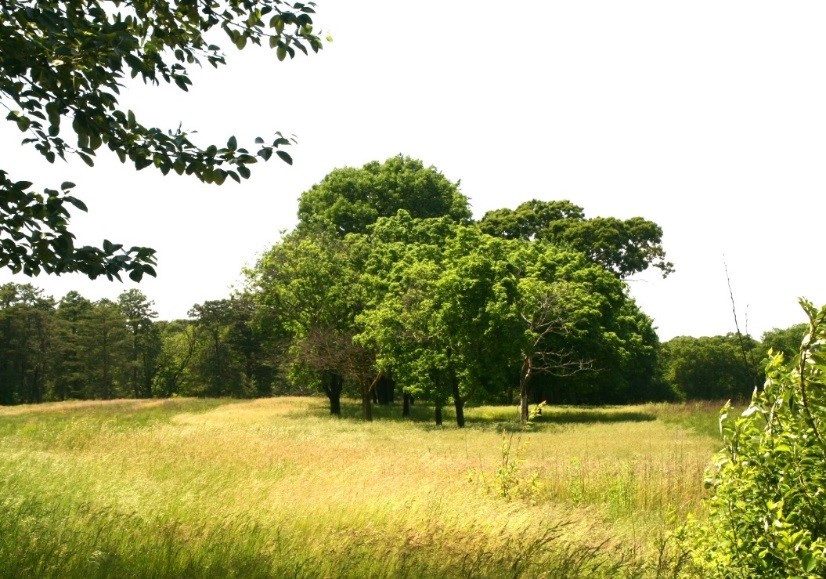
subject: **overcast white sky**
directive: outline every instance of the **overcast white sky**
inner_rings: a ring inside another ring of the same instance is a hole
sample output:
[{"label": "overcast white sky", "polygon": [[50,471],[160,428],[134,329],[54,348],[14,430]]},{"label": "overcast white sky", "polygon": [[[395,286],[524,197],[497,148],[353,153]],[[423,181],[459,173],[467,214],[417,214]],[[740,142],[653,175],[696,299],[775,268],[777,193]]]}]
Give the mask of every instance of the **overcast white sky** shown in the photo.
[{"label": "overcast white sky", "polygon": [[[0,131],[0,159],[13,179],[35,181],[42,189],[71,179],[90,211],[72,218],[79,242],[99,244],[104,238],[130,245],[150,245],[158,250],[158,277],[139,284],[163,318],[185,317],[192,304],[224,297],[241,281],[240,271],[296,223],[297,197],[335,167],[355,166],[403,153],[438,168],[470,198],[475,216],[530,199],[568,199],[584,207],[587,216],[646,217],[663,226],[665,248],[677,271],[664,280],[651,273],[630,281],[631,293],[655,322],[661,338],[726,333],[735,329],[723,263],[727,262],[741,325],[758,337],[765,330],[803,321],[797,296],[826,304],[823,221],[826,212],[826,2],[611,0],[492,2],[487,0],[347,1],[318,0],[317,26],[335,38],[320,54],[281,64],[270,51],[228,50],[229,66],[196,72],[191,92],[129,85],[121,101],[150,125],[198,129],[201,144],[222,143],[232,134],[245,144],[279,130],[299,136],[292,168],[276,160],[257,166],[250,181],[217,187],[122,164],[102,149],[93,170],[79,162],[48,164],[32,149],[20,148],[21,135],[10,122]],[[0,271],[0,281],[31,282],[58,298],[73,288],[91,299],[115,296],[135,284],[87,280],[79,276],[24,278]]]}]

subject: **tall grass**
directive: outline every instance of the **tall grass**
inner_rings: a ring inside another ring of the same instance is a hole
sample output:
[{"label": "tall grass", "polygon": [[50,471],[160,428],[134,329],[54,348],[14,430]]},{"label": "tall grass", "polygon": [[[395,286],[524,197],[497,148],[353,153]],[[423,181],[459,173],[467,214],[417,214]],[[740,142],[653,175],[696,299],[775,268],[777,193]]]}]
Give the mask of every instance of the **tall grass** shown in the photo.
[{"label": "tall grass", "polygon": [[468,409],[468,429],[431,427],[429,409],[417,405],[414,420],[400,421],[397,408],[379,409],[374,423],[356,421],[358,403],[345,402],[343,420],[329,417],[322,399],[285,398],[240,402],[216,400],[121,401],[0,408],[0,577],[164,577],[168,576],[243,577],[403,577],[530,576],[577,577],[658,576],[666,571],[661,540],[674,517],[701,512],[702,470],[717,445],[715,439],[676,420],[659,418],[673,409],[647,406],[600,409],[555,409],[545,413],[532,432],[516,432],[516,408],[484,407]]}]

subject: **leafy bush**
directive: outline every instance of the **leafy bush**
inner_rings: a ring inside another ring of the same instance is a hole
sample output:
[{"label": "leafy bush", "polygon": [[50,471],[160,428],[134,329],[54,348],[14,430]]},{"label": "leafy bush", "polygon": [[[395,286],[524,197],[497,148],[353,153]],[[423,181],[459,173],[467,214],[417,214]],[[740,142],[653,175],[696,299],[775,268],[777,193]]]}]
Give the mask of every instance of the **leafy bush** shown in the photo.
[{"label": "leafy bush", "polygon": [[754,392],[751,404],[739,417],[732,417],[730,404],[721,411],[720,423],[725,446],[717,456],[707,482],[713,490],[707,522],[687,527],[694,554],[695,574],[706,577],[826,577],[826,419],[826,307],[818,310],[809,302],[800,300],[810,321],[797,358],[786,365],[781,354],[772,355],[767,365],[765,387]]}]

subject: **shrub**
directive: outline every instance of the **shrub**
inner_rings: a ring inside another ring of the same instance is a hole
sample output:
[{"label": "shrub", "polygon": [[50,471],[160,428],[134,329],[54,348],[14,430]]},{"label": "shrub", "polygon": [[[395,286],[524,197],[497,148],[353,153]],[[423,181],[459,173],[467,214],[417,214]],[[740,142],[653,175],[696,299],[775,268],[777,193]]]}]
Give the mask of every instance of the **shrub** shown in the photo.
[{"label": "shrub", "polygon": [[706,481],[712,490],[707,521],[686,527],[694,554],[694,573],[706,577],[826,577],[826,419],[826,307],[818,310],[809,302],[801,300],[801,304],[809,319],[808,329],[796,358],[786,365],[781,354],[771,355],[766,368],[766,381],[762,390],[755,390],[750,406],[738,417],[732,416],[730,403],[721,412],[720,423],[725,445],[717,456]]}]

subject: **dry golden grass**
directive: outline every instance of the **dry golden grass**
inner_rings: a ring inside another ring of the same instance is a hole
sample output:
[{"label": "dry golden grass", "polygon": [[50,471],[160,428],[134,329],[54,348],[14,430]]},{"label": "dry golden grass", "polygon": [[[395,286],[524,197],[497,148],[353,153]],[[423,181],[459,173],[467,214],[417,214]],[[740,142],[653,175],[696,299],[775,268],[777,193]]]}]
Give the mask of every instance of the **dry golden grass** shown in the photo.
[{"label": "dry golden grass", "polygon": [[[136,571],[136,565],[162,576],[209,570],[253,576],[297,575],[320,576],[536,575],[562,573],[572,576],[656,575],[656,539],[669,529],[669,514],[701,513],[702,473],[716,447],[715,439],[658,419],[652,408],[554,409],[533,432],[500,428],[513,410],[488,407],[468,409],[469,429],[435,428],[426,423],[383,419],[371,423],[327,417],[324,399],[280,398],[240,402],[195,400],[80,402],[0,409],[0,507],[21,520],[1,526],[0,574],[20,564],[43,575],[85,574],[92,568],[115,574]],[[64,537],[31,547],[26,524],[35,525],[43,536],[65,526]],[[11,536],[23,547],[8,547]],[[61,566],[57,552],[72,565]]]}]

